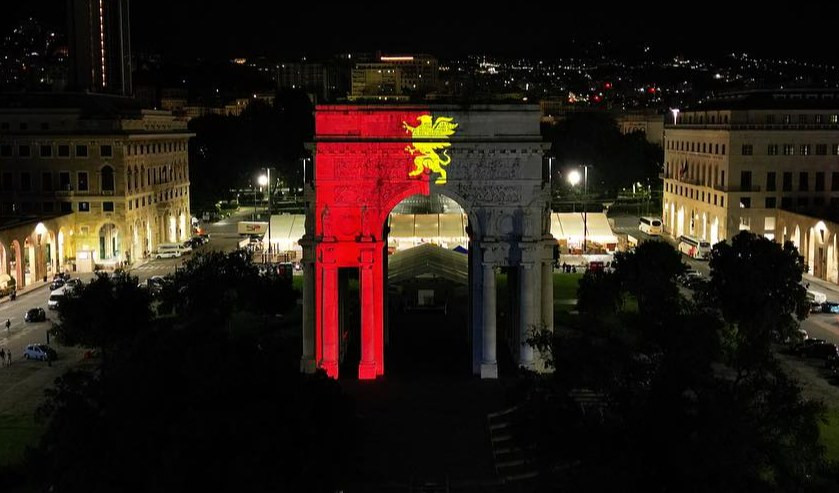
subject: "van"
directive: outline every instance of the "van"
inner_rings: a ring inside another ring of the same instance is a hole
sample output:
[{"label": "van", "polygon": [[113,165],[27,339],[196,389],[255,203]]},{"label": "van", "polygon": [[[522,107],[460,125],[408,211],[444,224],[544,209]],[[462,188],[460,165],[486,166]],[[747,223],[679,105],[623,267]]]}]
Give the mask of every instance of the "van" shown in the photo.
[{"label": "van", "polygon": [[51,291],[48,301],[48,309],[53,310],[57,309],[59,303],[66,295],[67,286],[63,286],[58,289]]},{"label": "van", "polygon": [[158,250],[155,258],[161,259],[168,258],[177,258],[182,256],[184,252],[183,245],[174,243],[170,243],[168,244],[162,244],[158,245]]}]

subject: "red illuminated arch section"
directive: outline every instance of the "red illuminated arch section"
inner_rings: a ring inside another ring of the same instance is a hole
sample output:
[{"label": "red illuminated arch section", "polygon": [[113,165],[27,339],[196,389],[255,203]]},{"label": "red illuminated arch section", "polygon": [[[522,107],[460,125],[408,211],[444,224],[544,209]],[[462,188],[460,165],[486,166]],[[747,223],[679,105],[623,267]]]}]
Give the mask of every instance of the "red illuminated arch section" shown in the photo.
[{"label": "red illuminated arch section", "polygon": [[385,261],[383,229],[386,217],[395,205],[412,194],[429,195],[432,183],[445,184],[447,166],[454,165],[448,152],[452,144],[450,139],[458,130],[458,122],[445,115],[433,115],[427,107],[376,107],[318,106],[316,113],[316,184],[314,213],[316,245],[315,286],[316,311],[315,318],[315,358],[330,376],[337,377],[339,353],[337,269],[344,267],[360,268],[361,324],[361,359],[358,378],[371,379],[383,373],[383,265]]}]

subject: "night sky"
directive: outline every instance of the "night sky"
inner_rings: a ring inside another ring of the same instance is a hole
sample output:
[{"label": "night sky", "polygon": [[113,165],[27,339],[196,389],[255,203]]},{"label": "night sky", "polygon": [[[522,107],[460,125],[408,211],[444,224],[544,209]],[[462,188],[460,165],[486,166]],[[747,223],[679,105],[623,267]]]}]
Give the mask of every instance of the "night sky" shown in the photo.
[{"label": "night sky", "polygon": [[[590,2],[579,2],[580,8],[568,2],[555,2],[561,14],[548,16],[537,3],[507,2],[511,8],[464,7],[464,2],[343,2],[337,6],[321,2],[288,2],[276,0],[133,0],[132,5],[132,34],[135,50],[162,53],[170,58],[223,58],[258,55],[295,58],[302,55],[316,55],[355,50],[430,52],[442,56],[475,53],[550,57],[567,55],[573,39],[577,43],[599,39],[632,49],[648,41],[658,53],[714,56],[742,50],[765,56],[774,55],[819,61],[839,61],[834,25],[839,14],[837,2],[789,2],[782,6],[732,6],[734,2],[668,2],[656,5],[650,2],[626,2],[627,6],[617,8]],[[0,23],[5,27],[23,15],[33,14],[58,28],[63,28],[64,0],[4,0]]]}]

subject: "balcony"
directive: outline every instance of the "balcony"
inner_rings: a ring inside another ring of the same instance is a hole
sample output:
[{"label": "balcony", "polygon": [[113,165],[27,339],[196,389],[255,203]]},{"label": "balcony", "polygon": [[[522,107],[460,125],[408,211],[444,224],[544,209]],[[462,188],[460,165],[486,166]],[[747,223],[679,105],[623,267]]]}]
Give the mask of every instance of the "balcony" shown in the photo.
[{"label": "balcony", "polygon": [[67,184],[55,190],[55,194],[57,198],[74,197],[74,190],[71,184]]},{"label": "balcony", "polygon": [[714,189],[718,191],[725,192],[760,192],[762,187],[755,185],[746,186],[738,185],[714,185]]}]

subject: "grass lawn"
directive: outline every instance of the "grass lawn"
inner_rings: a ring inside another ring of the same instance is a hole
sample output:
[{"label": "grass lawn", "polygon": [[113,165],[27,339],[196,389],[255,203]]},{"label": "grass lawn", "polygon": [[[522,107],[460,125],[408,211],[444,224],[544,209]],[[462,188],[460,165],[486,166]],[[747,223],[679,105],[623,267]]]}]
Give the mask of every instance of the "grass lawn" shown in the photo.
[{"label": "grass lawn", "polygon": [[43,431],[42,427],[35,423],[33,416],[15,415],[0,415],[0,466],[6,466],[19,464],[23,459],[25,450],[27,446],[35,446]]},{"label": "grass lawn", "polygon": [[826,417],[827,423],[820,423],[820,434],[822,443],[825,447],[825,458],[832,462],[839,463],[839,409],[828,409],[826,413]]},{"label": "grass lawn", "polygon": [[577,273],[553,273],[554,295],[554,300],[576,300],[579,281],[583,275],[582,271]]}]

